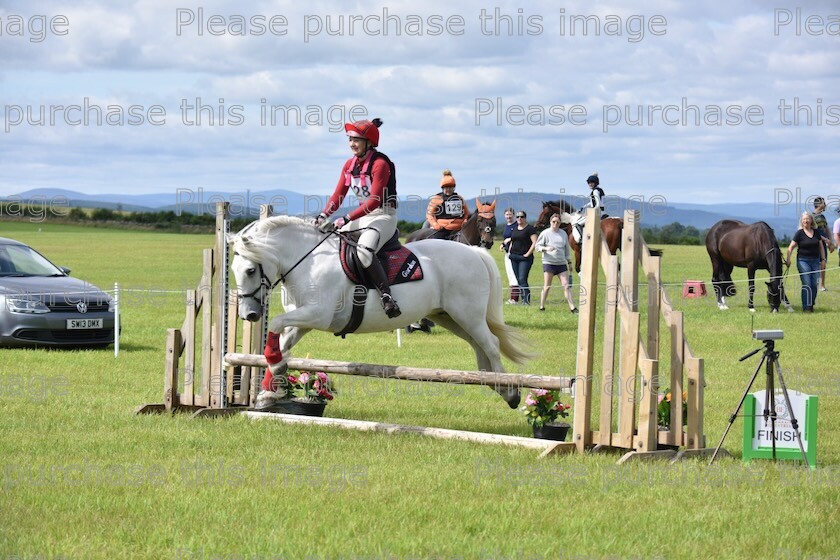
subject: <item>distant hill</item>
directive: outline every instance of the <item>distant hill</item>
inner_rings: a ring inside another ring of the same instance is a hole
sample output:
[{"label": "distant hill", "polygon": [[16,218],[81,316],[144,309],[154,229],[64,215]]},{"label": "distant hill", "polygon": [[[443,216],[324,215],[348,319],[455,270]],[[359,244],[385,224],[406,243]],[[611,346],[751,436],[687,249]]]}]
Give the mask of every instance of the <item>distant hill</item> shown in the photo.
[{"label": "distant hill", "polygon": [[[170,193],[138,194],[102,194],[90,195],[66,189],[33,189],[0,200],[39,203],[48,202],[56,206],[98,208],[136,212],[175,211],[194,214],[213,213],[216,201],[231,201],[233,215],[237,217],[257,217],[260,204],[272,203],[276,212],[297,215],[313,215],[320,211],[326,200],[326,195],[307,195],[286,190],[225,192],[196,190],[183,190]],[[622,215],[624,210],[631,209],[640,211],[642,225],[646,227],[663,226],[676,222],[703,230],[724,218],[736,219],[747,222],[764,220],[776,231],[777,237],[792,236],[797,229],[798,217],[803,209],[794,204],[778,207],[765,203],[743,204],[659,204],[608,196],[606,212],[611,215]],[[509,207],[526,211],[532,223],[540,213],[543,201],[564,198],[574,206],[579,207],[582,199],[537,192],[517,192],[495,194],[497,220],[502,224],[504,208]],[[428,199],[417,196],[409,196],[400,199],[397,218],[408,221],[419,222],[424,220]],[[467,198],[470,208],[475,209],[475,198]],[[482,202],[489,202],[492,197],[481,197]]]}]

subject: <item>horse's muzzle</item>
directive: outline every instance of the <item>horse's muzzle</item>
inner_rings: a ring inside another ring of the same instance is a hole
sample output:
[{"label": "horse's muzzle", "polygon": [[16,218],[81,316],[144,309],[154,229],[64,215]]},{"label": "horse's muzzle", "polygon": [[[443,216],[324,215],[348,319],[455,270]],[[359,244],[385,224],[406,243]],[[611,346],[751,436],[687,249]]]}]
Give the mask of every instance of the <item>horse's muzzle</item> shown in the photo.
[{"label": "horse's muzzle", "polygon": [[260,314],[259,314],[255,312],[248,312],[244,318],[244,320],[246,320],[250,322],[255,322],[260,318]]}]

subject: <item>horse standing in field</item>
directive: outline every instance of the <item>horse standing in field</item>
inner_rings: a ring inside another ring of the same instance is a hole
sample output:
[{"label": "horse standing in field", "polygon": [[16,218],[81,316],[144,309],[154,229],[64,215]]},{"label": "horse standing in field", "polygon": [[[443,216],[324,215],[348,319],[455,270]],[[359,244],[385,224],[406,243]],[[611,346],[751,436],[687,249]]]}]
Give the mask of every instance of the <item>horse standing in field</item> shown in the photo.
[{"label": "horse standing in field", "polygon": [[[267,373],[280,371],[284,366],[290,350],[310,329],[343,334],[351,322],[352,306],[347,303],[359,298],[355,283],[348,278],[340,260],[340,239],[350,236],[341,232],[323,233],[311,223],[295,217],[279,216],[254,222],[230,239],[234,252],[231,266],[239,291],[238,313],[241,318],[252,322],[261,319],[268,294],[278,283],[282,283],[286,297],[284,303],[285,312],[269,320],[269,336],[280,334],[279,345],[283,360],[271,366]],[[387,255],[398,271],[402,262],[411,262],[411,281],[392,284],[392,292],[401,303],[402,315],[394,318],[387,317],[377,297],[370,298],[362,291],[363,316],[353,332],[366,333],[391,331],[428,316],[469,343],[475,353],[479,370],[503,372],[501,354],[519,364],[533,356],[524,337],[504,322],[502,306],[502,284],[495,261],[487,250],[447,241],[431,239],[408,244]],[[518,387],[495,387],[512,409],[518,405],[520,398]]]},{"label": "horse standing in field", "polygon": [[[484,204],[476,198],[476,212],[471,214],[453,240],[468,245],[479,246],[490,250],[493,246],[496,227],[495,207],[496,200],[489,204]],[[423,228],[408,235],[406,241],[411,242],[427,239],[433,235],[436,230],[429,228]]]},{"label": "horse standing in field", "polygon": [[[580,241],[574,237],[575,226],[584,224],[585,218],[585,213],[576,210],[567,202],[563,200],[543,202],[543,208],[536,222],[536,227],[542,229],[548,227],[550,217],[556,213],[561,215],[561,227],[568,235],[570,247],[575,255],[575,271],[580,273],[581,257],[581,250]],[[623,219],[615,217],[607,217],[600,221],[603,239],[607,242],[610,253],[615,255],[621,244],[621,236],[623,228]]]},{"label": "horse standing in field", "polygon": [[773,230],[764,222],[757,222],[749,225],[736,220],[724,219],[713,225],[708,232],[706,238],[706,247],[710,257],[713,270],[712,281],[719,309],[723,310],[728,309],[724,297],[736,295],[736,288],[731,278],[732,271],[735,266],[747,268],[748,276],[748,308],[753,312],[754,279],[756,270],[769,270],[771,282],[767,282],[767,300],[773,312],[777,312],[782,300],[790,312],[794,311],[785,294],[782,279],[782,267],[783,257]]}]

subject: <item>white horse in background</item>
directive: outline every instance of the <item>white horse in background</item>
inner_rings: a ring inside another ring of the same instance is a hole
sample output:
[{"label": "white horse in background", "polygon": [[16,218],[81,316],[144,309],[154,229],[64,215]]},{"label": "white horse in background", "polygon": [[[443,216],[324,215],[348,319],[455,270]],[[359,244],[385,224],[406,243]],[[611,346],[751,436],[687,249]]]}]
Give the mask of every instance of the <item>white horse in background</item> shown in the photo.
[{"label": "white horse in background", "polygon": [[[339,237],[334,233],[323,233],[310,222],[290,216],[277,216],[252,223],[230,239],[234,252],[231,266],[239,291],[239,315],[243,320],[256,321],[262,316],[268,292],[279,282],[283,284],[285,312],[270,319],[269,331],[280,334],[280,344],[284,360],[271,370],[281,370],[288,358],[290,349],[311,329],[339,333],[350,319],[354,287],[343,271],[339,259]],[[392,293],[399,302],[402,314],[395,318],[387,318],[376,293],[367,299],[363,321],[355,332],[364,333],[391,331],[428,317],[468,342],[475,352],[478,370],[504,372],[501,354],[519,364],[533,357],[525,338],[503,321],[502,282],[495,262],[486,250],[444,240],[424,240],[405,245],[417,256],[423,271],[423,279],[392,286]],[[512,409],[518,405],[521,396],[517,387],[495,387]]]}]

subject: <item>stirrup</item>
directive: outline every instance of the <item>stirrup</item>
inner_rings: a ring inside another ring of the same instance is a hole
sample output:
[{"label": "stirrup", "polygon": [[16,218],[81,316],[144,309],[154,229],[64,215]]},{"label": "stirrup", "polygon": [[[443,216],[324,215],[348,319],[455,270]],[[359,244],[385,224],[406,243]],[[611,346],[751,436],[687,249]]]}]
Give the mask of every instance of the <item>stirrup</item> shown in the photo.
[{"label": "stirrup", "polygon": [[389,294],[385,293],[381,297],[382,304],[386,314],[389,318],[393,318],[397,317],[401,315],[401,311],[399,307],[393,297]]}]

